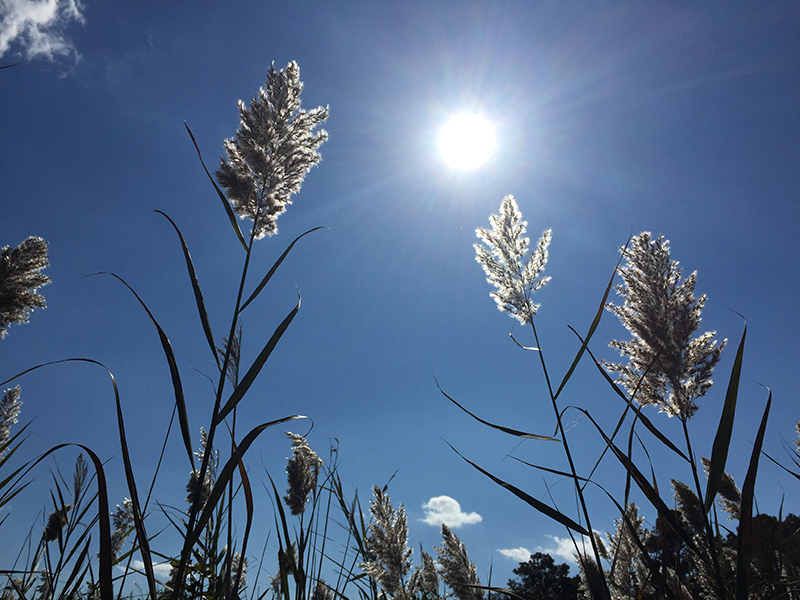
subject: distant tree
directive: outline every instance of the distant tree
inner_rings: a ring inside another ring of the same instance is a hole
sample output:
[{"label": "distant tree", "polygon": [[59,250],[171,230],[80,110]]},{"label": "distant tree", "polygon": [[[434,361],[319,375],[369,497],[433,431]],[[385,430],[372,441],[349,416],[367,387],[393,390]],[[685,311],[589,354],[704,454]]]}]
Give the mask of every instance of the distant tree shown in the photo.
[{"label": "distant tree", "polygon": [[510,579],[507,587],[526,600],[576,600],[578,596],[579,583],[580,579],[578,575],[572,577],[568,576],[569,568],[568,564],[560,564],[556,565],[554,560],[550,555],[537,552],[531,556],[527,562],[521,563],[513,572],[519,579]]}]

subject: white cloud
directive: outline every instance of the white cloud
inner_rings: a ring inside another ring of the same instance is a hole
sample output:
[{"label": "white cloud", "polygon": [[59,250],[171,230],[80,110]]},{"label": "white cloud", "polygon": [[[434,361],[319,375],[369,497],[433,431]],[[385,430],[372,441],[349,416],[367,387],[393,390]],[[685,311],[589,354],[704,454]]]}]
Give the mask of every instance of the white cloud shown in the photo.
[{"label": "white cloud", "polygon": [[432,498],[421,506],[425,511],[425,518],[421,520],[428,524],[436,526],[444,524],[451,528],[458,528],[465,524],[473,524],[482,521],[482,517],[477,512],[467,513],[462,512],[460,504],[454,499],[448,496],[440,496]]},{"label": "white cloud", "polygon": [[522,547],[507,549],[499,549],[500,554],[508,558],[512,559],[516,562],[520,563],[528,561],[533,553],[526,548]]},{"label": "white cloud", "polygon": [[[575,553],[575,545],[571,539],[567,538],[562,538],[552,535],[547,535],[554,543],[547,548],[539,547],[537,551],[551,555],[553,557],[559,557],[572,564],[576,564]],[[587,537],[582,535],[582,539],[576,539],[579,547],[588,549],[591,553],[591,540]]]},{"label": "white cloud", "polygon": [[[163,581],[168,579],[171,571],[171,566],[169,562],[164,562],[160,563],[154,563],[153,566],[154,573],[156,577]],[[141,573],[144,573],[144,563],[140,560],[134,559],[131,564],[131,569]]]},{"label": "white cloud", "polygon": [[77,54],[71,41],[65,37],[62,30],[71,21],[85,22],[81,0],[3,0],[0,4],[0,58],[15,44],[19,44],[27,58],[44,58],[52,61],[58,56]]}]

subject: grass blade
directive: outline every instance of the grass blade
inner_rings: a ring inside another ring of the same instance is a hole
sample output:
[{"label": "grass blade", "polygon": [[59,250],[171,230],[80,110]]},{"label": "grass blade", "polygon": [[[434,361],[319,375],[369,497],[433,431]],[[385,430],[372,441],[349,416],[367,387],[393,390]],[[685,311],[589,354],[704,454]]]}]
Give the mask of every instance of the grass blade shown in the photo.
[{"label": "grass blade", "polygon": [[613,285],[613,282],[631,238],[629,237],[611,276],[596,314],[584,339],[581,340],[582,344],[572,363],[555,393],[552,399],[557,399],[576,368],[583,354],[587,349],[590,340],[598,326],[605,308],[608,296]]},{"label": "grass blade", "polygon": [[210,325],[210,321],[206,309],[203,296],[189,250],[184,237],[179,229],[172,219],[165,213],[159,210],[153,211],[159,213],[167,219],[175,230],[179,237],[194,293],[197,306],[202,326],[213,355],[219,366],[219,359]]},{"label": "grass blade", "polygon": [[553,437],[542,435],[528,433],[491,423],[482,419],[468,410],[442,390],[437,381],[436,384],[441,393],[454,404],[464,412],[477,421],[485,425],[511,435],[528,439],[551,441],[561,443],[561,440]]},{"label": "grass blade", "polygon": [[194,469],[194,457],[188,421],[188,417],[182,385],[174,353],[169,340],[166,334],[147,306],[135,291],[124,279],[113,273],[107,273],[118,280],[130,290],[139,302],[146,312],[151,321],[156,328],[168,363],[175,396],[181,430],[185,448],[187,452],[192,469]]},{"label": "grass blade", "polygon": [[247,253],[248,247],[237,221],[236,216],[226,197],[217,185],[207,168],[203,160],[199,147],[193,134],[187,124],[184,124],[190,136],[202,165],[209,179],[222,202],[228,216],[230,222],[242,246]]},{"label": "grass blade", "polygon": [[244,302],[239,310],[240,313],[255,299],[267,284],[294,246],[302,237],[320,229],[324,229],[326,227],[319,226],[307,231],[296,238],[292,242],[274,264],[270,270],[247,300]]},{"label": "grass blade", "polygon": [[496,483],[509,491],[543,514],[560,523],[566,527],[588,537],[589,532],[582,526],[560,512],[523,491],[491,474],[459,453],[453,446],[447,443],[460,457],[477,470],[491,479]]},{"label": "grass blade", "polygon": [[214,421],[215,426],[222,422],[227,415],[233,410],[253,383],[280,339],[299,310],[301,302],[300,296],[298,292],[298,303],[277,328],[266,345],[234,391],[229,399],[219,412]]},{"label": "grass blade", "polygon": [[669,509],[660,497],[658,493],[629,457],[615,445],[585,409],[577,408],[589,418],[603,438],[609,448],[622,464],[630,476],[652,505],[658,511],[658,515],[666,521],[681,538],[684,543],[703,561],[708,561],[699,550],[689,534],[680,522],[673,511]]},{"label": "grass blade", "polygon": [[267,428],[294,420],[307,418],[301,415],[293,415],[257,426],[246,435],[238,446],[237,453],[228,460],[220,473],[206,503],[203,511],[196,523],[193,531],[189,532],[186,537],[183,552],[184,556],[188,554],[199,539],[217,504],[224,493],[229,482],[241,459],[258,436]]},{"label": "grass blade", "polygon": [[724,406],[716,435],[713,444],[705,498],[705,511],[708,512],[712,507],[724,474],[733,427],[742,365],[745,340],[747,330],[746,323],[734,362],[726,394]]},{"label": "grass blade", "polygon": [[759,459],[761,452],[772,399],[772,392],[770,391],[759,429],[755,441],[747,473],[743,484],[741,498],[739,528],[737,540],[736,600],[748,600],[748,583],[750,566],[752,531],[752,517],[755,483]]}]

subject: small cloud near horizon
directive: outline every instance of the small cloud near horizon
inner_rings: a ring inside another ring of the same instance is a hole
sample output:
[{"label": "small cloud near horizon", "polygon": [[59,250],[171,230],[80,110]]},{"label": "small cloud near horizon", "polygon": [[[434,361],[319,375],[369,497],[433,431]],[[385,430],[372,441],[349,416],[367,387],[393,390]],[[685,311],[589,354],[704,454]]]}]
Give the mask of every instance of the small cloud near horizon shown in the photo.
[{"label": "small cloud near horizon", "polygon": [[[533,552],[524,547],[511,548],[497,550],[501,555],[520,563],[527,562],[533,554],[537,552],[550,555],[558,562],[559,558],[572,565],[577,565],[575,557],[575,547],[573,541],[568,538],[562,538],[552,535],[547,535],[553,542],[546,546],[538,546]],[[590,543],[588,538],[584,537],[583,542],[588,545]]]},{"label": "small cloud near horizon", "polygon": [[0,57],[4,56],[14,44],[20,46],[21,52],[26,59],[39,58],[54,61],[56,57],[74,55],[77,61],[79,56],[73,44],[63,33],[63,28],[73,20],[85,24],[82,4],[78,0],[4,0],[0,5]]},{"label": "small cloud near horizon", "polygon": [[530,558],[533,553],[526,548],[522,547],[507,549],[499,549],[500,554],[515,561],[520,563],[527,562]]},{"label": "small cloud near horizon", "polygon": [[467,513],[463,512],[459,503],[454,499],[448,496],[433,497],[428,501],[423,503],[422,507],[425,511],[425,517],[421,520],[429,525],[438,526],[444,524],[451,528],[456,529],[466,524],[473,524],[482,521],[482,516],[475,512]]},{"label": "small cloud near horizon", "polygon": [[[162,580],[167,580],[170,576],[171,566],[169,562],[163,562],[161,563],[154,563],[153,568],[155,575]],[[144,573],[144,563],[140,560],[136,559],[131,562],[131,570],[141,573]]]}]

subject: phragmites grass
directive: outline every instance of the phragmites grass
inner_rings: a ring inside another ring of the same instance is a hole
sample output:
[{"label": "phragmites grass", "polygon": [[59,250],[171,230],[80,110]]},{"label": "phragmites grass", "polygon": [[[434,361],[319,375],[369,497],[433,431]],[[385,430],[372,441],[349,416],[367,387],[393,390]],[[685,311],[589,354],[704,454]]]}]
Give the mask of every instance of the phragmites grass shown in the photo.
[{"label": "phragmites grass", "polygon": [[445,583],[451,587],[456,597],[460,600],[483,600],[483,590],[473,587],[467,587],[473,585],[480,585],[475,566],[468,558],[465,545],[446,525],[442,523],[442,547],[435,547],[438,554],[439,571]]},{"label": "phragmites grass", "polygon": [[715,332],[707,332],[695,338],[691,337],[699,326],[706,296],[695,298],[694,291],[697,276],[696,271],[682,281],[678,261],[671,261],[669,243],[663,236],[652,240],[650,232],[643,232],[631,240],[629,248],[624,252],[625,264],[618,269],[624,282],[615,289],[623,299],[622,305],[609,304],[607,308],[616,315],[633,336],[629,341],[612,341],[609,345],[628,358],[628,363],[605,363],[606,370],[617,374],[617,382],[631,393],[638,389],[636,398],[641,405],[653,404],[670,415],[686,420],[698,409],[695,400],[705,395],[713,383],[711,377],[727,339],[718,344],[714,339]]},{"label": "phragmites grass", "polygon": [[284,69],[276,71],[274,65],[270,67],[265,84],[251,102],[249,108],[240,100],[239,105],[240,124],[235,137],[224,141],[227,158],[222,159],[216,175],[218,181],[225,190],[234,210],[240,218],[253,219],[253,234],[256,239],[277,233],[277,218],[291,202],[291,196],[300,190],[305,174],[321,160],[317,149],[327,138],[326,130],[313,130],[328,117],[328,108],[319,107],[307,111],[300,108],[303,85],[299,78],[299,66],[293,61]]},{"label": "phragmites grass", "polygon": [[403,504],[396,511],[392,506],[389,496],[377,486],[373,486],[373,498],[370,502],[370,512],[373,520],[369,523],[369,533],[366,539],[366,554],[370,559],[359,564],[360,568],[380,586],[388,596],[394,598],[403,594],[406,578],[410,568],[412,551],[408,546],[408,532],[407,519]]},{"label": "phragmites grass", "polygon": [[423,598],[435,598],[439,597],[439,580],[434,559],[426,552],[420,550],[422,565],[416,565],[411,575],[408,586],[411,593],[415,596],[419,595]]},{"label": "phragmites grass", "polygon": [[48,254],[48,244],[44,239],[37,237],[29,237],[13,249],[6,245],[0,249],[0,339],[6,336],[8,326],[12,323],[27,323],[32,309],[46,307],[45,298],[35,291],[50,282],[50,278],[38,272],[49,265]]},{"label": "phragmites grass", "polygon": [[[2,401],[0,401],[0,448],[9,440],[11,427],[18,422],[17,418],[20,412],[22,402],[19,400],[22,388],[18,385],[13,388],[6,390],[3,395]],[[7,448],[0,450],[0,458],[4,455]]]},{"label": "phragmites grass", "polygon": [[522,216],[513,196],[509,195],[503,198],[498,215],[492,215],[488,218],[493,229],[476,228],[476,234],[483,244],[475,244],[476,260],[483,268],[487,276],[487,281],[497,289],[489,295],[496,301],[499,311],[504,311],[524,325],[530,322],[540,306],[531,300],[532,294],[546,284],[551,278],[541,276],[548,259],[548,248],[552,234],[552,229],[545,230],[526,263],[524,258],[529,249],[530,239],[525,237],[527,222],[522,220]]},{"label": "phragmites grass", "polygon": [[116,559],[121,552],[125,539],[132,529],[134,524],[133,511],[133,505],[130,498],[126,498],[121,505],[117,505],[116,510],[112,515],[113,529],[111,536],[111,548],[112,556]]},{"label": "phragmites grass", "polygon": [[284,499],[292,514],[299,515],[304,512],[310,494],[315,491],[320,470],[323,465],[323,461],[319,457],[310,447],[304,437],[290,432],[285,433],[292,441],[292,457],[288,459],[288,464],[286,468],[288,483],[288,492]]},{"label": "phragmites grass", "polygon": [[46,542],[51,542],[57,540],[61,534],[62,529],[68,525],[68,514],[72,508],[72,504],[66,504],[52,512],[48,517],[48,521],[44,529],[43,537]]}]

